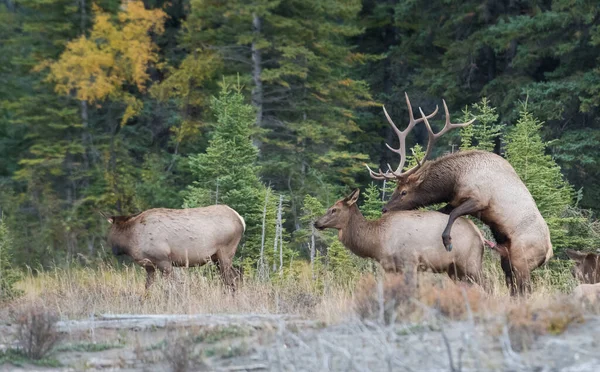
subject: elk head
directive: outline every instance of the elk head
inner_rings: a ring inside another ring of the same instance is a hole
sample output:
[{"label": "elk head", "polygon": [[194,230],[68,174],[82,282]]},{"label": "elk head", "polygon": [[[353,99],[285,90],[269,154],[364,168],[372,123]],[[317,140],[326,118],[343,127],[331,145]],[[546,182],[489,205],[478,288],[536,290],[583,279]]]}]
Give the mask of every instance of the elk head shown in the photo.
[{"label": "elk head", "polygon": [[577,251],[567,248],[566,253],[568,257],[575,261],[575,265],[571,268],[571,272],[575,279],[576,279],[582,283],[593,284],[600,282],[600,257],[593,253]]},{"label": "elk head", "polygon": [[341,229],[348,225],[352,212],[351,207],[357,202],[360,191],[357,187],[351,194],[337,202],[327,210],[326,214],[317,220],[314,225],[317,229],[322,230],[326,228],[332,228]]},{"label": "elk head", "polygon": [[[428,120],[437,114],[438,107],[430,114],[426,116],[419,107],[421,118],[415,120],[408,95],[405,93],[406,102],[408,107],[409,117],[409,123],[404,131],[400,131],[389,116],[384,106],[384,113],[390,125],[399,139],[399,148],[395,149],[386,143],[387,148],[396,153],[400,156],[400,163],[394,171],[388,163],[388,171],[382,173],[381,169],[376,173],[367,166],[368,171],[373,179],[381,180],[385,179],[397,181],[397,185],[390,199],[383,209],[384,213],[390,210],[406,210],[413,209],[420,206],[419,197],[417,190],[422,182],[422,178],[418,171],[426,161],[432,150],[435,143],[439,137],[451,130],[469,125],[475,121],[474,119],[466,123],[454,124],[450,123],[450,117],[446,102],[442,100],[445,111],[446,121],[444,128],[437,133],[433,132]],[[410,131],[420,122],[424,122],[428,132],[428,142],[426,152],[422,160],[417,159],[417,165],[409,170],[403,171],[406,160],[406,138]]]}]

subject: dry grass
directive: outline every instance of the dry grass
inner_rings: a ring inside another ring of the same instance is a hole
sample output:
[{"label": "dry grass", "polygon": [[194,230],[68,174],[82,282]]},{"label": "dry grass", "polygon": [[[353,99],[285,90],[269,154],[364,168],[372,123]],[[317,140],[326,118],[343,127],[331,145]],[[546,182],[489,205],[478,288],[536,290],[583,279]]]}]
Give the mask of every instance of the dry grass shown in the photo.
[{"label": "dry grass", "polygon": [[[145,314],[250,313],[273,314],[277,313],[298,314],[332,324],[357,314],[362,318],[390,322],[397,320],[416,321],[421,320],[425,308],[450,319],[464,319],[468,316],[483,317],[507,313],[513,318],[519,315],[508,305],[523,306],[521,301],[509,297],[497,257],[486,252],[483,287],[453,284],[445,275],[424,274],[420,276],[420,284],[416,295],[408,291],[401,276],[387,276],[380,284],[372,274],[363,274],[358,282],[351,281],[341,282],[331,274],[321,273],[316,282],[307,264],[301,264],[295,268],[293,276],[265,282],[247,278],[234,295],[226,292],[213,268],[179,269],[172,279],[159,278],[147,293],[144,289],[145,271],[134,265],[118,269],[104,263],[94,268],[57,269],[41,272],[29,272],[17,286],[25,294],[12,304],[25,304],[42,300],[45,306],[63,318],[86,318],[91,314],[114,313]],[[569,291],[574,284],[568,270],[552,270],[545,268],[537,270],[534,282],[534,293],[526,300],[528,304],[547,301],[560,291]]]},{"label": "dry grass", "polygon": [[247,278],[234,295],[226,291],[217,275],[213,275],[210,268],[176,270],[174,277],[167,279],[159,277],[147,293],[144,288],[145,272],[137,266],[129,266],[119,270],[105,264],[95,268],[56,269],[42,272],[29,272],[17,286],[25,294],[12,304],[24,304],[42,300],[46,307],[53,310],[63,318],[84,318],[93,313],[166,314],[227,313],[284,313],[299,314],[334,321],[349,311],[345,306],[351,298],[350,288],[345,284],[337,284],[332,279],[322,278],[321,283],[314,283],[308,265],[302,265],[295,277],[275,281],[263,282]]}]

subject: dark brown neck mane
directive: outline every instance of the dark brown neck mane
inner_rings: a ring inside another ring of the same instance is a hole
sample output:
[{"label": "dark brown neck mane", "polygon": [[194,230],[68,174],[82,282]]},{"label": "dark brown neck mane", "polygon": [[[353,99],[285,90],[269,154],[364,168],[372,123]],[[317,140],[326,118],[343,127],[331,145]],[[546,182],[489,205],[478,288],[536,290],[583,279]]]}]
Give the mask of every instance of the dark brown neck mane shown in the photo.
[{"label": "dark brown neck mane", "polygon": [[418,170],[416,176],[420,177],[422,181],[418,188],[418,192],[419,198],[417,207],[440,203],[449,202],[453,199],[455,187],[461,168],[464,164],[465,159],[463,159],[466,153],[459,152],[442,156],[440,158],[426,162],[421,169]]},{"label": "dark brown neck mane", "polygon": [[359,257],[370,258],[376,258],[380,250],[379,232],[380,226],[379,221],[367,221],[355,204],[350,207],[350,217],[346,226],[339,230],[338,236],[343,245]]}]

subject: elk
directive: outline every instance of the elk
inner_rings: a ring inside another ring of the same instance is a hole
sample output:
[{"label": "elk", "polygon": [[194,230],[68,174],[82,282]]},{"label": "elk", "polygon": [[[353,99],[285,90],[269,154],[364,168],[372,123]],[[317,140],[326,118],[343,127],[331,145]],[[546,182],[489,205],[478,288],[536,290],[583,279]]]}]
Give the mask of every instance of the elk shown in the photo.
[{"label": "elk", "polygon": [[430,270],[439,273],[445,272],[454,280],[469,280],[476,283],[480,281],[484,241],[481,233],[471,221],[461,218],[456,221],[455,231],[457,232],[456,247],[452,252],[446,252],[436,234],[441,233],[446,223],[447,215],[434,211],[402,211],[387,213],[377,220],[367,221],[356,205],[360,191],[356,188],[350,195],[338,201],[327,210],[326,214],[317,220],[314,225],[317,229],[334,228],[338,230],[338,238],[343,245],[359,257],[375,259],[387,272],[404,274],[410,284],[418,271]]},{"label": "elk", "polygon": [[235,289],[236,274],[232,266],[232,261],[245,229],[245,221],[236,211],[224,204],[205,207],[184,209],[167,209],[163,208],[151,209],[134,215],[106,217],[110,225],[107,239],[114,255],[128,255],[147,271],[146,290],[154,282],[156,269],[160,270],[164,276],[170,276],[174,267],[185,267],[200,266],[213,261],[218,267],[224,284],[230,288]]},{"label": "elk", "polygon": [[[440,132],[434,133],[428,120],[437,114],[438,108],[426,116],[419,107],[421,117],[415,120],[408,95],[405,94],[409,117],[409,123],[405,131],[400,131],[390,117],[384,107],[384,113],[389,123],[399,140],[399,149],[394,148],[386,144],[389,149],[400,156],[399,166],[394,171],[388,163],[389,170],[385,172],[375,172],[366,165],[372,178],[379,180],[385,179],[397,181],[397,185],[390,199],[382,211],[411,210],[439,203],[448,203],[439,211],[448,214],[447,224],[441,235],[444,247],[450,252],[453,247],[451,232],[454,224],[459,216],[470,215],[478,218],[490,227],[497,244],[495,249],[501,254],[501,266],[512,295],[523,294],[530,291],[530,272],[548,261],[553,255],[552,246],[548,227],[528,189],[508,162],[500,156],[491,152],[476,150],[462,151],[446,155],[431,161],[426,161],[436,141],[444,134],[451,130],[472,124],[475,119],[465,123],[455,124],[451,123],[447,104],[443,101],[446,118],[445,126]],[[403,170],[406,160],[406,137],[416,124],[423,122],[429,135],[425,156],[411,169]]]},{"label": "elk", "polygon": [[566,253],[568,257],[575,261],[575,266],[572,267],[571,272],[574,277],[583,284],[593,284],[600,283],[600,256],[590,252],[583,252],[570,249],[566,249]]}]

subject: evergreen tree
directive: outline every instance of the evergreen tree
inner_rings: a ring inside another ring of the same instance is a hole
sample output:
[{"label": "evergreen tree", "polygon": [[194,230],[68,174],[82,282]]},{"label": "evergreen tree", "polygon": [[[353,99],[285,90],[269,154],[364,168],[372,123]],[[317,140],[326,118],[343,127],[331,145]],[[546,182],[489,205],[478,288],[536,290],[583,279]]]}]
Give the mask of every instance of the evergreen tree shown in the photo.
[{"label": "evergreen tree", "polygon": [[483,97],[480,102],[472,105],[473,112],[469,111],[467,107],[463,112],[463,123],[475,118],[477,119],[474,123],[468,126],[461,128],[460,132],[461,138],[461,143],[460,150],[476,149],[488,151],[493,151],[495,146],[495,142],[501,136],[503,126],[497,123],[499,115],[496,112],[496,108],[490,106],[489,101],[486,97]]},{"label": "evergreen tree", "polygon": [[515,126],[506,136],[506,157],[531,193],[539,209],[549,226],[554,248],[559,250],[569,246],[574,236],[570,236],[566,225],[571,225],[570,230],[575,231],[574,225],[579,225],[585,221],[577,218],[564,218],[564,214],[572,204],[574,194],[572,186],[564,179],[559,167],[550,155],[546,154],[547,145],[542,139],[540,133],[543,124],[528,110],[527,100],[522,105],[519,118]]},{"label": "evergreen tree", "polygon": [[530,191],[537,204],[540,211],[544,217],[556,217],[565,211],[568,206],[572,204],[573,190],[561,173],[559,167],[550,155],[546,154],[547,145],[542,139],[540,133],[543,124],[528,110],[527,101],[522,104],[519,118],[514,128],[506,136],[506,157]]},{"label": "evergreen tree", "polygon": [[186,22],[185,46],[211,58],[215,55],[222,61],[221,70],[229,80],[240,73],[251,89],[252,103],[255,108],[257,126],[267,131],[255,138],[255,143],[259,146],[264,175],[277,189],[289,189],[294,223],[298,224],[296,209],[304,195],[334,183],[353,183],[356,173],[362,173],[361,160],[367,159],[362,155],[348,150],[349,135],[358,131],[354,109],[371,104],[369,92],[366,85],[349,74],[350,68],[367,60],[365,55],[353,52],[348,39],[361,33],[357,23],[357,14],[360,9],[360,0],[343,1],[297,0],[282,2],[271,0],[246,1],[198,0],[191,2],[191,12]]},{"label": "evergreen tree", "polygon": [[[277,202],[271,193],[261,182],[258,176],[259,168],[257,164],[258,149],[253,145],[251,138],[254,128],[255,113],[251,105],[245,104],[240,85],[232,90],[224,83],[219,97],[212,97],[211,106],[217,120],[206,152],[189,156],[189,165],[196,180],[186,191],[184,199],[184,207],[194,207],[215,204],[225,204],[236,210],[246,220],[245,245],[242,255],[258,258],[262,242],[262,219],[266,193],[271,194],[267,201],[267,219],[266,224],[267,236],[274,236]],[[272,241],[263,248],[274,247]]]},{"label": "evergreen tree", "polygon": [[367,220],[375,220],[381,217],[382,213],[382,209],[384,202],[380,194],[380,188],[372,182],[364,191],[364,202],[361,208],[363,214]]}]

